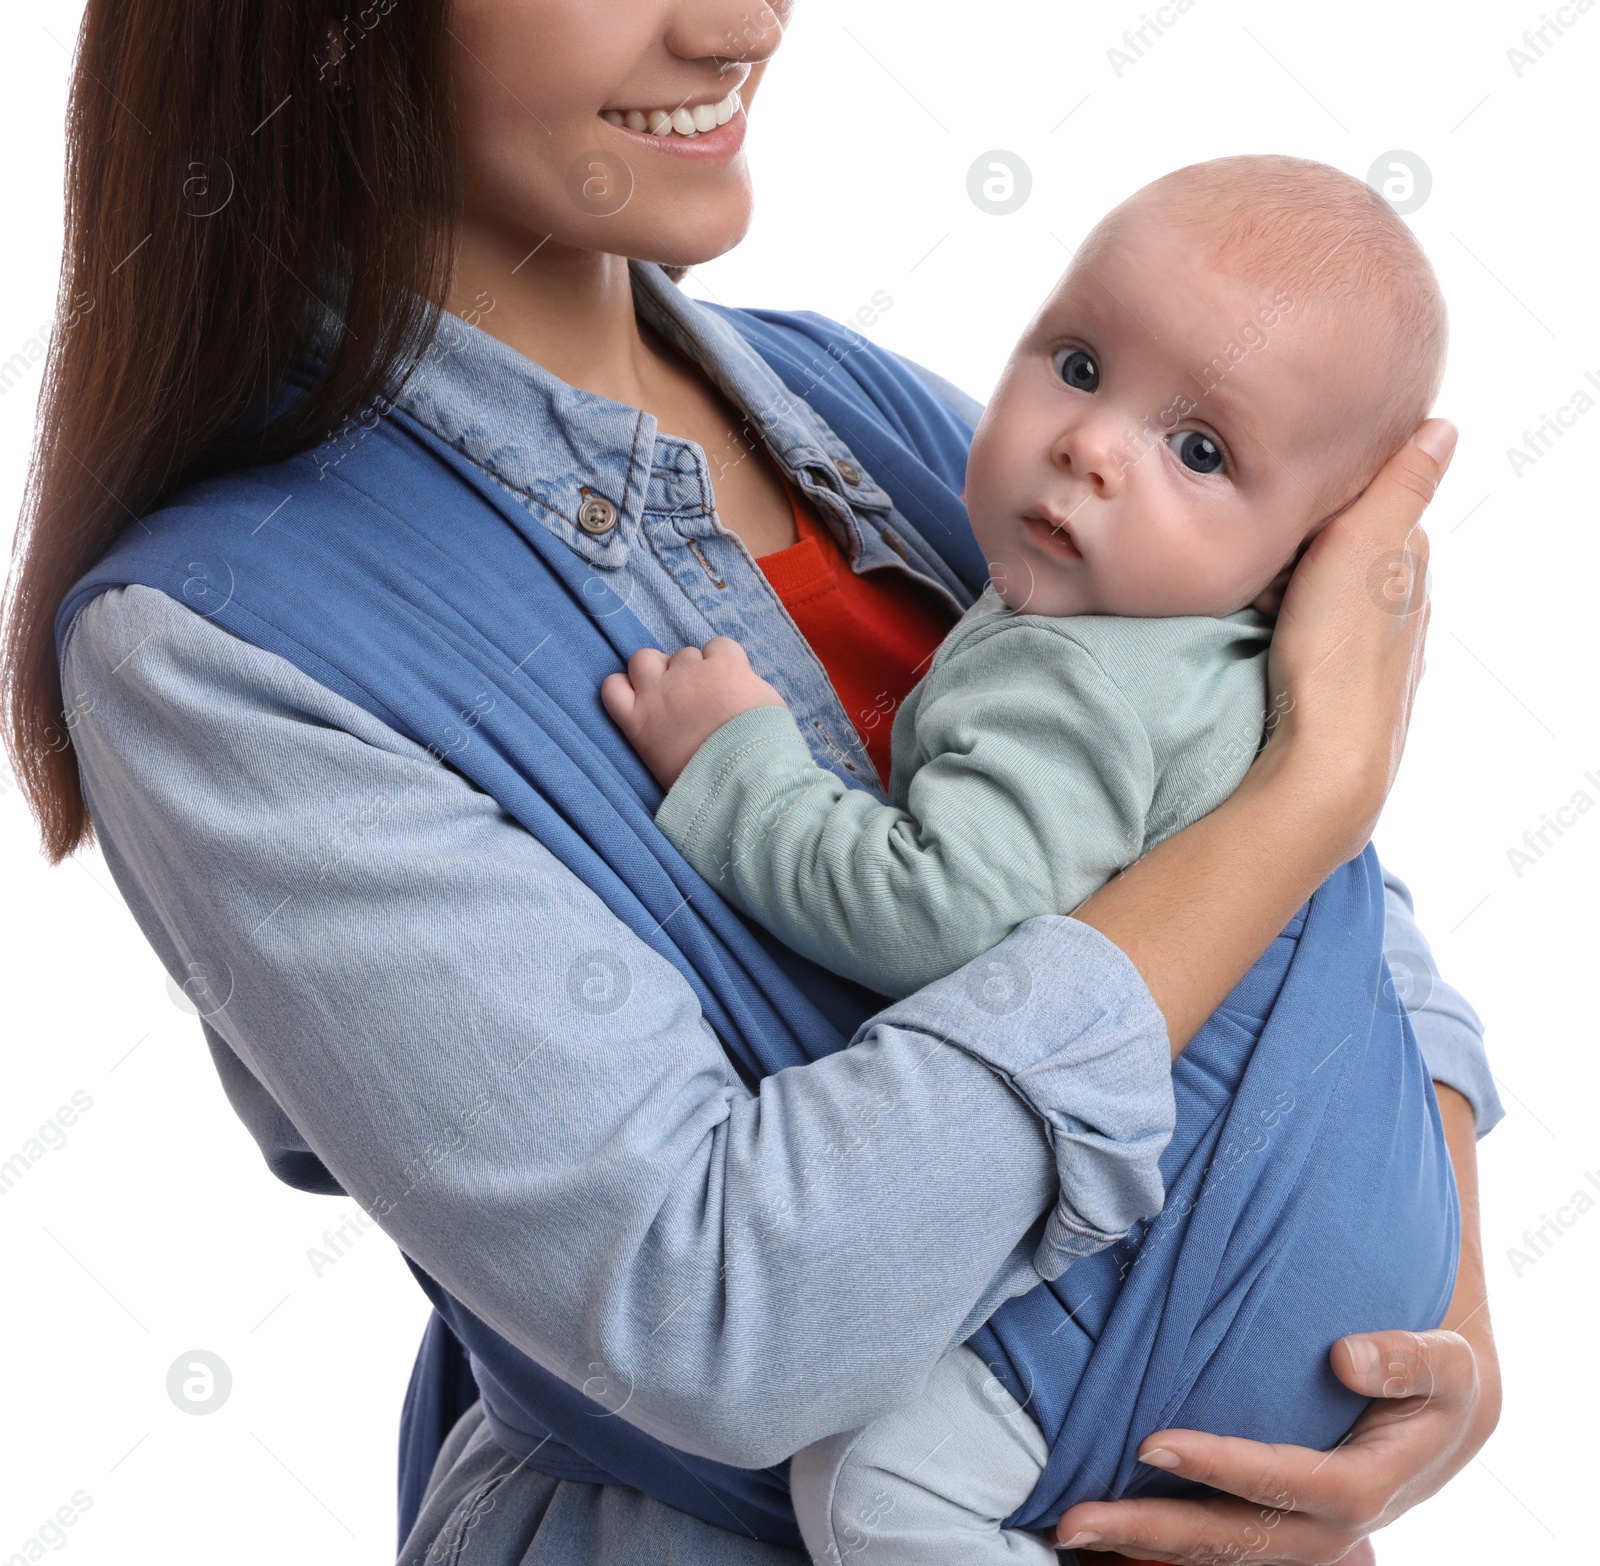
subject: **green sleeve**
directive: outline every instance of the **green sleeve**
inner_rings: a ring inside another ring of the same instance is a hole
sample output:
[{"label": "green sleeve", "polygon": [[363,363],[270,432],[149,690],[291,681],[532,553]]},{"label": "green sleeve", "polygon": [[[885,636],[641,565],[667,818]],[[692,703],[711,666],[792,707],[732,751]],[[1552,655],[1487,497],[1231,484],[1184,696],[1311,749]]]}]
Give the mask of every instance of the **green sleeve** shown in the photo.
[{"label": "green sleeve", "polygon": [[698,751],[656,814],[662,830],[717,890],[800,953],[885,995],[907,995],[990,948],[1026,917],[1068,912],[1141,851],[1153,786],[1153,759],[1143,723],[1089,652],[1068,636],[1036,623],[1013,621],[973,638],[934,668],[920,692],[914,733],[924,762],[910,779],[905,811],[880,802],[816,765],[786,708],[758,708],[730,720]]}]

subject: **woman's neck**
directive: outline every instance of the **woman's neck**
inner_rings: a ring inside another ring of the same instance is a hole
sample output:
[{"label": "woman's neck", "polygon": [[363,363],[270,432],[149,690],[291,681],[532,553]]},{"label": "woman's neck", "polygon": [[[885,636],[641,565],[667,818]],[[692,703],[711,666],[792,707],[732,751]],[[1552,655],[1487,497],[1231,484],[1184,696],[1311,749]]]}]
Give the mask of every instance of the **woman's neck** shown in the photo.
[{"label": "woman's neck", "polygon": [[469,212],[462,220],[455,272],[446,306],[573,386],[634,406],[647,406],[657,375],[657,357],[642,337],[635,313],[628,262],[624,257],[566,247],[475,218]]},{"label": "woman's neck", "polygon": [[791,501],[770,455],[746,432],[750,422],[696,365],[636,318],[628,261],[623,257],[562,247],[466,216],[448,307],[569,384],[653,415],[660,431],[696,442],[705,455],[718,519],[757,558],[794,544],[798,536]]}]

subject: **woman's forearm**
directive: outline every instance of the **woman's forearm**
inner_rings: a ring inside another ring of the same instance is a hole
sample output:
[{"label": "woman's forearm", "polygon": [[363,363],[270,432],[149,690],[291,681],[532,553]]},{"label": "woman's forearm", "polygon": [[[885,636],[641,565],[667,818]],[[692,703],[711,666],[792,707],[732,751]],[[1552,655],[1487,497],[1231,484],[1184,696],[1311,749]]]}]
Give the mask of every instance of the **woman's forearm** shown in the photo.
[{"label": "woman's forearm", "polygon": [[1269,744],[1233,796],[1206,817],[1166,839],[1076,908],[1073,917],[1098,929],[1130,957],[1166,1019],[1175,1058],[1339,862],[1346,846],[1330,828],[1325,794],[1312,788]]},{"label": "woman's forearm", "polygon": [[1477,1361],[1482,1392],[1473,1432],[1473,1447],[1483,1443],[1498,1421],[1501,1398],[1499,1365],[1488,1309],[1478,1197],[1475,1117],[1472,1104],[1457,1090],[1438,1082],[1434,1084],[1458,1190],[1461,1219],[1461,1245],[1456,1288],[1442,1325],[1468,1339]]}]

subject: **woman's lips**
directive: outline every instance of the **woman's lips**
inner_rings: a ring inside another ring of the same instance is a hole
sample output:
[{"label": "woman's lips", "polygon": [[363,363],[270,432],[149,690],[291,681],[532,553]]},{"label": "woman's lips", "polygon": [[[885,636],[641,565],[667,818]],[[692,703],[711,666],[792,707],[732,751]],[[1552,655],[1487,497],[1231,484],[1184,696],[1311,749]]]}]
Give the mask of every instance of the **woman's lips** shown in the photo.
[{"label": "woman's lips", "polygon": [[1063,559],[1072,560],[1081,560],[1083,555],[1065,524],[1057,524],[1045,518],[1034,515],[1025,515],[1022,519],[1027,536],[1044,551]]},{"label": "woman's lips", "polygon": [[741,106],[728,121],[712,130],[688,136],[674,134],[658,136],[646,131],[636,131],[602,119],[608,128],[635,145],[641,144],[656,153],[696,161],[713,161],[732,156],[742,146],[748,123],[746,113]]}]

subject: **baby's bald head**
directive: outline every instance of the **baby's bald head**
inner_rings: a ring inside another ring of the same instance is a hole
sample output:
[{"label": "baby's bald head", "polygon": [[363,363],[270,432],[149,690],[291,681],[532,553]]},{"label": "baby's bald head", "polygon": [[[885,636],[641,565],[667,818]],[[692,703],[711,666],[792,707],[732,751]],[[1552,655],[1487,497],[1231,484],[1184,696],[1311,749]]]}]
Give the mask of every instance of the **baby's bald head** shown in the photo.
[{"label": "baby's bald head", "polygon": [[1437,279],[1416,237],[1380,196],[1363,182],[1322,163],[1280,155],[1241,155],[1190,165],[1149,183],[1101,221],[1079,253],[1087,256],[1129,216],[1155,208],[1163,220],[1197,236],[1211,265],[1269,291],[1282,291],[1339,330],[1353,334],[1372,373],[1346,389],[1352,437],[1329,482],[1344,503],[1353,498],[1429,413],[1442,381],[1447,345],[1447,315]]}]

